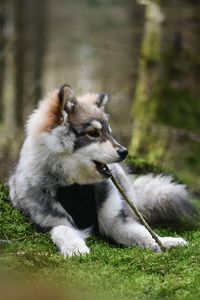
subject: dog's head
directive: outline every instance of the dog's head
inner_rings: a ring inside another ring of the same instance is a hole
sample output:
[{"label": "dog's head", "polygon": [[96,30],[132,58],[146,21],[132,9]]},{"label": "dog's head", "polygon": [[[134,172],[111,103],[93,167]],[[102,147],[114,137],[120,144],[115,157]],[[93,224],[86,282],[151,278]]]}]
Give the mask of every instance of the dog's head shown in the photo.
[{"label": "dog's head", "polygon": [[[28,133],[37,136],[42,136],[43,141],[52,155],[57,158],[61,166],[60,172],[66,176],[66,180],[71,183],[87,184],[100,181],[110,177],[110,173],[106,165],[124,160],[129,152],[123,147],[113,138],[109,124],[109,120],[108,115],[104,112],[104,108],[109,97],[105,93],[95,94],[87,94],[81,97],[76,98],[71,88],[67,85],[63,85],[62,87],[40,103],[38,110],[35,111],[28,123]],[[51,165],[57,174],[58,170]]]}]

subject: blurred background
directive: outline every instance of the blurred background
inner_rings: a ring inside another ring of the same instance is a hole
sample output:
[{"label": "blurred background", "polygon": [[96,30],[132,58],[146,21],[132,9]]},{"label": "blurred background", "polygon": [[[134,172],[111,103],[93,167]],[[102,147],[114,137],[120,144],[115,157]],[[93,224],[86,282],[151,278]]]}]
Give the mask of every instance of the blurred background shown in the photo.
[{"label": "blurred background", "polygon": [[110,101],[107,110],[112,117],[111,122],[116,139],[129,148],[130,154],[136,157],[143,158],[176,174],[194,190],[200,193],[200,36],[200,1],[194,0],[98,0],[0,0],[0,179],[5,180],[12,168],[18,155],[23,138],[23,127],[28,115],[37,105],[38,101],[50,91],[66,82],[72,86],[77,95],[90,91],[109,93]]}]

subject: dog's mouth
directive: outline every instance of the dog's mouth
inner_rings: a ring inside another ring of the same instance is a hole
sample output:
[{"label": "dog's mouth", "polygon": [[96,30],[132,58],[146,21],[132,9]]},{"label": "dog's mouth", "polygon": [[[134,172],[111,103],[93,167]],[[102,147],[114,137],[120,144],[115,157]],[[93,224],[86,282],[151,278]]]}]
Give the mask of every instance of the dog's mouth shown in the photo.
[{"label": "dog's mouth", "polygon": [[106,164],[96,161],[92,161],[95,163],[97,171],[106,178],[110,178],[112,175],[110,170]]}]

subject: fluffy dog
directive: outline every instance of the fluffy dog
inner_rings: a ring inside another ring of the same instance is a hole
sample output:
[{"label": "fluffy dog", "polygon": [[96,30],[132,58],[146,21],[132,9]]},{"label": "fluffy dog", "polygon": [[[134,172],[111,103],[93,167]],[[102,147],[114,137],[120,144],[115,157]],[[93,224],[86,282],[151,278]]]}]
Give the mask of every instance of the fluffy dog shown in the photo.
[{"label": "fluffy dog", "polygon": [[[160,251],[159,247],[146,229],[132,213],[123,201],[119,193],[110,179],[110,174],[107,164],[128,194],[149,222],[156,222],[162,220],[176,220],[186,216],[191,212],[192,206],[189,200],[188,193],[184,185],[174,183],[170,177],[166,176],[145,175],[132,180],[119,163],[126,158],[128,151],[113,138],[107,114],[103,111],[108,98],[106,94],[89,94],[76,98],[68,85],[63,85],[60,89],[55,91],[39,103],[38,108],[31,114],[26,127],[26,137],[20,153],[20,157],[14,173],[9,180],[10,198],[14,207],[21,211],[35,224],[45,231],[49,233],[53,241],[64,256],[69,256],[90,253],[85,241],[92,227],[96,233],[112,240],[118,244],[129,246],[137,245],[143,248],[148,248],[154,251]],[[171,237],[159,237],[166,248],[187,244],[184,239]]]}]

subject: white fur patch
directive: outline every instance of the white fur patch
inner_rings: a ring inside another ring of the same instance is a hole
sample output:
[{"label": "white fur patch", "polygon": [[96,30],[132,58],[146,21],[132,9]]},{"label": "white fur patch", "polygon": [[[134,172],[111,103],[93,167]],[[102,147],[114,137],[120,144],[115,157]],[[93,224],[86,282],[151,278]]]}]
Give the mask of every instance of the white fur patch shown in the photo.
[{"label": "white fur patch", "polygon": [[53,228],[50,232],[53,241],[59,249],[61,253],[64,257],[70,257],[76,255],[86,254],[90,253],[90,249],[87,246],[84,240],[80,231],[70,227],[61,225]]},{"label": "white fur patch", "polygon": [[159,237],[160,240],[165,248],[177,247],[178,246],[183,246],[187,245],[187,241],[182,238],[170,237]]},{"label": "white fur patch", "polygon": [[77,183],[82,184],[91,183],[95,183],[101,181],[104,179],[101,174],[97,171],[96,167],[93,161],[99,161],[103,163],[108,164],[114,162],[118,159],[118,154],[116,150],[112,145],[110,141],[108,141],[101,143],[93,143],[89,145],[79,149],[70,155],[64,153],[60,155],[60,159],[62,167],[63,174],[66,174],[66,179],[70,184]]},{"label": "white fur patch", "polygon": [[95,128],[100,130],[101,128],[102,130],[102,126],[100,122],[96,120],[93,120],[91,123],[91,125]]},{"label": "white fur patch", "polygon": [[[122,207],[122,201],[118,192],[114,185],[111,182],[110,187],[110,189],[109,194],[106,200],[103,204],[102,207],[99,212],[98,216],[98,220],[101,232],[104,232],[108,237],[110,234],[111,229],[112,231],[113,224],[116,217],[119,213]],[[110,180],[109,180],[110,182],[112,181]]]}]

